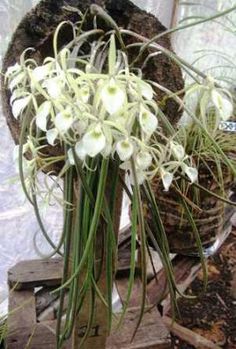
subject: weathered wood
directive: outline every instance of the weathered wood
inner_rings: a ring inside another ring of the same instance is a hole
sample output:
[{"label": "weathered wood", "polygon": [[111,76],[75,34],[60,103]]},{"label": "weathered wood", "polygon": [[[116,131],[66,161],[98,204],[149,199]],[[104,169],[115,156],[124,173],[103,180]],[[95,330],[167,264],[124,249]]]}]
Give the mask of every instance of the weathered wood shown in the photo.
[{"label": "weathered wood", "polygon": [[62,276],[63,260],[59,258],[58,259],[42,260],[32,260],[20,262],[10,269],[8,273],[8,282],[10,287],[17,290],[24,289],[30,289],[35,287],[44,286],[56,286],[60,285]]},{"label": "weathered wood", "polygon": [[157,310],[154,308],[151,310],[145,312],[142,322],[132,342],[131,342],[140,313],[140,307],[137,308],[129,309],[125,317],[124,321],[122,325],[118,330],[114,327],[113,332],[107,341],[106,349],[164,349],[171,348],[171,342],[169,333],[162,321],[161,317]]},{"label": "weathered wood", "polygon": [[[129,303],[128,307],[133,308],[133,307],[137,307],[140,305],[142,294],[142,284],[140,278],[136,277],[133,285],[132,294]],[[120,297],[121,301],[121,302],[125,303],[127,295],[127,290],[128,278],[118,278],[120,279],[116,279],[116,285],[117,291]]]},{"label": "weathered wood", "polygon": [[[54,258],[56,259],[44,260],[39,259],[37,260],[31,260],[23,261],[18,263],[13,267],[9,269],[8,274],[8,281],[10,288],[14,288],[15,290],[26,289],[30,289],[34,287],[46,286],[49,287],[56,286],[60,285],[62,278],[63,266],[63,262],[62,258]],[[127,270],[128,266],[129,257],[127,249],[122,248],[120,251],[120,255],[118,265],[118,270]]]},{"label": "weathered wood", "polygon": [[8,332],[10,336],[21,327],[29,327],[33,325],[31,324],[36,324],[36,318],[35,299],[33,290],[27,290],[19,292],[18,291],[10,290],[9,297],[9,305],[8,328]]},{"label": "weathered wood", "polygon": [[[24,348],[31,349],[56,349],[56,339],[54,334],[51,329],[47,326],[42,324],[36,324],[25,328],[18,328],[15,332],[14,336],[8,337],[7,342],[7,349],[26,349]],[[67,349],[66,347],[62,349]]]},{"label": "weathered wood", "polygon": [[18,291],[10,290],[9,299],[9,314],[7,322],[8,330],[8,334],[6,343],[8,349],[21,349],[25,348],[28,341],[32,333],[33,329],[36,325],[36,318],[35,299],[33,290],[27,290],[19,292]]},{"label": "weathered wood", "polygon": [[180,325],[175,322],[173,322],[171,318],[165,316],[163,319],[164,322],[171,332],[186,342],[197,348],[202,349],[200,348],[209,349],[220,349],[220,347],[211,341],[196,333]]},{"label": "weathered wood", "polygon": [[[156,277],[152,280],[150,282],[147,286],[147,290],[149,301],[150,299],[151,304],[157,304],[168,295],[169,292],[167,282],[166,273],[163,269],[157,273]],[[174,275],[175,275],[176,283],[179,284],[185,280],[191,273],[192,268],[200,267],[200,263],[198,258],[180,256],[176,256],[173,261]],[[194,279],[189,279],[189,284],[192,280]]]}]

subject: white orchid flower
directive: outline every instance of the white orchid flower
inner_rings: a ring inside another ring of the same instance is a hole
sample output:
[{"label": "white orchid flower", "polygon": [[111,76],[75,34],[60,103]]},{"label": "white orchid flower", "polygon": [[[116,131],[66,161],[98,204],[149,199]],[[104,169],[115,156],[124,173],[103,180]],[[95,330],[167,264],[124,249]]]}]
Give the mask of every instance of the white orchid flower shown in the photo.
[{"label": "white orchid flower", "polygon": [[22,92],[24,92],[20,89],[15,89],[12,94],[10,98],[10,103],[11,107],[13,103],[16,99],[18,99],[22,97]]},{"label": "white orchid flower", "polygon": [[15,63],[13,66],[8,67],[6,72],[5,74],[5,78],[7,78],[11,77],[11,75],[18,73],[22,70],[22,68],[20,64],[19,63]]},{"label": "white orchid flower", "polygon": [[139,116],[139,122],[142,129],[147,135],[151,136],[156,129],[157,129],[158,123],[157,117],[146,108],[142,106],[141,107],[141,108]]},{"label": "white orchid flower", "polygon": [[129,160],[132,155],[134,151],[134,147],[132,143],[127,139],[123,139],[125,140],[118,141],[116,146],[116,150],[121,161],[125,161]]},{"label": "white orchid flower", "polygon": [[224,121],[226,121],[232,116],[233,112],[233,106],[231,102],[225,97],[220,94],[216,89],[213,89],[211,93],[212,101],[219,113],[220,118]]},{"label": "white orchid flower", "polygon": [[48,64],[36,67],[32,72],[32,78],[37,82],[39,82],[45,79],[48,75],[51,69],[51,63],[48,63]]},{"label": "white orchid flower", "polygon": [[173,177],[174,177],[172,173],[169,172],[162,168],[161,168],[160,172],[162,181],[164,187],[164,191],[169,191],[169,189],[173,181]]},{"label": "white orchid flower", "polygon": [[46,132],[46,138],[49,145],[53,146],[55,145],[55,141],[58,136],[58,130],[55,128],[51,129]]},{"label": "white orchid flower", "polygon": [[84,119],[80,120],[76,120],[73,125],[73,129],[80,135],[84,134],[84,133],[88,127],[88,121],[87,119]]},{"label": "white orchid flower", "polygon": [[47,92],[51,98],[56,99],[60,98],[62,96],[63,92],[64,85],[63,84],[61,80],[57,77],[49,79],[48,79],[43,82],[42,87],[46,88]]},{"label": "white orchid flower", "polygon": [[146,82],[140,79],[140,83],[139,83],[140,85],[141,93],[144,98],[148,100],[152,100],[153,98],[154,92],[152,86]]},{"label": "white orchid flower", "polygon": [[89,86],[83,85],[85,86],[81,87],[80,92],[81,98],[83,102],[83,103],[87,103],[90,97],[90,90]]},{"label": "white orchid flower", "polygon": [[137,155],[136,159],[137,165],[138,168],[142,170],[146,170],[147,169],[151,166],[152,162],[152,157],[149,152],[145,151],[140,151]]},{"label": "white orchid flower", "polygon": [[[146,180],[146,176],[144,171],[139,169],[136,169],[137,184],[141,185]],[[130,180],[130,184],[133,185],[135,185],[134,175],[132,169],[130,172],[130,177],[129,175]]]},{"label": "white orchid flower", "polygon": [[196,168],[187,166],[188,165],[183,164],[182,166],[183,170],[185,173],[189,178],[191,182],[192,183],[196,182],[198,178],[198,172]]},{"label": "white orchid flower", "polygon": [[15,75],[17,76],[14,76],[9,85],[9,89],[12,91],[24,80],[25,76],[25,72],[20,72]]},{"label": "white orchid flower", "polygon": [[82,139],[82,143],[85,153],[91,157],[94,157],[98,154],[105,148],[106,144],[106,139],[103,132],[100,124],[98,124],[94,127],[84,135]]},{"label": "white orchid flower", "polygon": [[184,159],[185,155],[185,151],[184,147],[176,142],[172,141],[170,143],[170,148],[173,155],[178,161],[182,161]]},{"label": "white orchid flower", "polygon": [[83,145],[83,143],[84,142],[81,141],[77,142],[75,146],[75,150],[76,154],[80,160],[84,161],[87,155],[87,153]]},{"label": "white orchid flower", "polygon": [[73,113],[70,107],[69,107],[63,111],[58,113],[55,118],[55,125],[59,132],[64,133],[68,131],[72,125],[74,121]]},{"label": "white orchid flower", "polygon": [[29,103],[31,99],[31,96],[27,96],[20,99],[15,100],[12,105],[12,110],[13,116],[17,119],[27,106]]},{"label": "white orchid flower", "polygon": [[38,109],[38,110],[36,114],[36,123],[37,127],[43,131],[47,132],[47,120],[50,113],[51,107],[51,103],[50,101],[46,101],[42,103]]},{"label": "white orchid flower", "polygon": [[114,79],[111,79],[103,88],[101,92],[101,98],[105,108],[109,114],[113,114],[119,111],[124,104],[125,100],[125,93],[119,86]]}]

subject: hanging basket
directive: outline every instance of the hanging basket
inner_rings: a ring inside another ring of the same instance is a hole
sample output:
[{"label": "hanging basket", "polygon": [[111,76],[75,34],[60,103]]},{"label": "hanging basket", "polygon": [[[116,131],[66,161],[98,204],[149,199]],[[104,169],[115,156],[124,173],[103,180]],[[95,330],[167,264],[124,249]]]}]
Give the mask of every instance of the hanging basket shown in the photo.
[{"label": "hanging basket", "polygon": [[[65,2],[61,0],[56,1],[52,0],[43,0],[25,16],[17,28],[13,36],[3,62],[3,73],[20,59],[22,52],[29,47],[34,48],[34,51],[29,53],[39,64],[43,62],[44,58],[48,56],[53,56],[53,46],[52,41],[55,30],[59,23],[63,21],[70,21],[74,23],[79,19],[78,13],[69,11],[65,6],[72,6],[79,9],[83,13],[87,10],[91,4],[96,3],[100,5],[105,5],[106,12],[117,22],[119,26],[133,31],[148,38],[150,38],[166,30],[156,17],[143,11],[128,0],[109,0],[105,1],[81,0],[69,0]],[[149,61],[147,66],[143,70],[144,78],[155,81],[174,92],[182,89],[184,85],[180,68],[176,64],[163,54],[160,54]],[[4,84],[4,74],[2,77],[2,101],[4,113],[14,141],[19,144],[20,124],[13,116],[9,101],[10,97],[10,92]],[[172,99],[167,99],[166,103],[163,107],[164,112],[174,125],[180,117],[182,112],[179,109],[179,105]],[[58,46],[61,47],[72,39],[71,25],[63,27],[59,37],[59,42]],[[55,156],[63,153],[62,149],[48,146],[43,152],[47,156]],[[157,42],[167,49],[171,49],[171,44],[168,36],[164,36]],[[93,24],[93,18],[88,16],[88,19],[85,24],[85,29],[91,29]],[[156,89],[156,100],[161,101],[165,95],[162,91]],[[98,26],[108,31],[109,28],[106,23],[101,19]],[[150,49],[143,56],[140,65],[144,62],[147,56],[151,52]],[[138,40],[128,38],[127,44]],[[133,52],[129,59],[136,57],[137,52]],[[60,170],[62,164],[57,164]],[[49,167],[48,171],[53,169]]]},{"label": "hanging basket", "polygon": [[[164,192],[160,181],[154,181],[152,185],[159,208],[161,217],[165,229],[171,253],[176,253],[190,255],[198,255],[198,248],[196,240],[196,236],[190,223],[180,195],[172,186],[168,192]],[[188,207],[191,213],[199,234],[204,253],[207,253],[207,250],[213,246],[223,233],[225,207],[225,203],[212,195],[202,190],[186,184],[185,187],[185,195],[189,203]],[[224,188],[217,183],[213,174],[216,173],[216,166],[214,162],[208,162],[207,168],[204,163],[200,164],[198,169],[199,173],[199,184],[209,190],[222,197],[227,197],[232,181],[232,177],[227,169],[223,167]],[[152,227],[152,218],[148,215],[148,222]]]}]

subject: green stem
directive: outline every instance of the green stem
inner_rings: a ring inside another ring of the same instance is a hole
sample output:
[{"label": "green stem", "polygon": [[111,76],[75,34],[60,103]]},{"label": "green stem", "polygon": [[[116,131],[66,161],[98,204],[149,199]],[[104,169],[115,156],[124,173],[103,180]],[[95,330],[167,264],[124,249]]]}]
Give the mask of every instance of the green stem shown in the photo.
[{"label": "green stem", "polygon": [[132,171],[134,179],[134,196],[135,204],[137,204],[138,210],[138,216],[140,232],[140,238],[141,246],[140,244],[141,270],[142,292],[141,305],[140,314],[138,320],[132,339],[134,338],[141,323],[145,309],[146,299],[147,280],[146,261],[146,242],[145,225],[143,213],[142,202],[140,190],[140,184],[139,186],[136,170],[134,159],[132,157],[131,161]]},{"label": "green stem", "polygon": [[81,260],[78,266],[75,271],[71,276],[64,284],[54,291],[52,292],[56,292],[69,286],[73,279],[77,277],[85,263],[87,258],[90,251],[91,246],[95,236],[99,222],[100,217],[104,200],[105,186],[107,177],[108,167],[109,162],[107,159],[103,159],[102,162],[97,194],[93,217],[91,223],[88,237]]},{"label": "green stem", "polygon": [[[65,283],[68,276],[69,264],[70,253],[71,239],[72,214],[71,210],[65,210],[64,225],[65,242],[64,255],[64,264],[63,271],[62,284]],[[63,312],[65,292],[65,288],[60,291],[60,300],[57,318],[56,336],[57,340],[57,349],[60,349],[62,344],[61,339],[61,324]],[[70,168],[66,173],[65,177],[64,192],[65,201],[72,204],[73,200],[73,169]]]}]

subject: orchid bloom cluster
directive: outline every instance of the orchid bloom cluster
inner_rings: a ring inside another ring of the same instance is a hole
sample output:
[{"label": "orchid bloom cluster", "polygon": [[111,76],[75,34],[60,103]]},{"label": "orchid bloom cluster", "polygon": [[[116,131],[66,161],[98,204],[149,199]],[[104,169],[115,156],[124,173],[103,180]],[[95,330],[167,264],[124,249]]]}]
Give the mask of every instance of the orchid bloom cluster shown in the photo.
[{"label": "orchid bloom cluster", "polygon": [[228,120],[232,117],[233,113],[233,99],[231,93],[227,89],[223,88],[217,86],[216,82],[213,77],[209,76],[206,79],[204,84],[194,84],[189,90],[186,94],[186,98],[190,94],[194,92],[200,92],[200,97],[199,99],[201,115],[204,120],[207,112],[210,108],[214,108],[217,119],[218,124],[223,121],[223,122]]},{"label": "orchid bloom cluster", "polygon": [[165,191],[169,189],[177,169],[181,169],[193,182],[197,180],[197,171],[194,167],[188,166],[190,162],[182,145],[170,140],[160,142],[158,135],[160,129],[158,123],[158,106],[155,100],[155,94],[151,84],[143,80],[140,72],[135,74],[129,68],[127,55],[116,48],[115,36],[112,32],[106,41],[99,40],[91,42],[91,54],[78,56],[79,49],[83,44],[78,36],[75,48],[64,47],[61,51],[55,53],[55,58],[46,58],[41,66],[32,59],[25,60],[23,53],[20,64],[17,63],[8,69],[6,76],[9,88],[12,93],[10,101],[15,119],[23,118],[29,107],[32,118],[30,129],[34,132],[28,137],[33,158],[39,156],[36,147],[32,150],[32,139],[39,140],[38,144],[48,144],[52,146],[67,144],[69,150],[66,158],[72,167],[75,163],[74,153],[85,166],[88,157],[92,158],[99,155],[103,157],[112,157],[117,154],[121,162],[120,167],[128,172],[132,181],[132,173],[131,158],[135,166],[139,184],[157,174],[161,177]]}]

